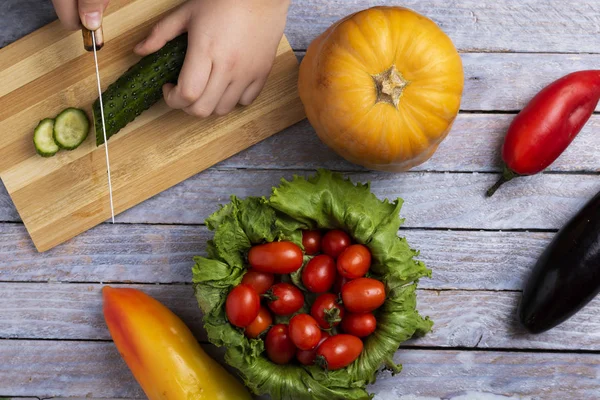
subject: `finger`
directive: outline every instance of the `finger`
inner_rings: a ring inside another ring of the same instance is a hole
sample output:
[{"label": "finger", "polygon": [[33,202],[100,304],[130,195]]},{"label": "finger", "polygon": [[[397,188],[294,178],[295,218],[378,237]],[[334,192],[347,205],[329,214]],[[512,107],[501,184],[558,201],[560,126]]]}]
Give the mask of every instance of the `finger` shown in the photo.
[{"label": "finger", "polygon": [[102,17],[105,9],[108,3],[108,0],[78,0],[78,8],[79,16],[84,26],[88,29],[93,31],[99,29],[102,23]]},{"label": "finger", "polygon": [[239,81],[237,82],[232,82],[227,88],[223,94],[214,111],[218,115],[224,115],[234,110],[240,99],[242,95],[248,86],[248,81]]},{"label": "finger", "polygon": [[202,118],[210,116],[213,112],[221,99],[224,93],[230,84],[230,81],[228,77],[224,72],[213,69],[208,83],[205,90],[199,100],[192,105],[184,109],[186,113]]},{"label": "finger", "polygon": [[207,86],[210,77],[213,72],[213,65],[210,57],[203,44],[191,32],[188,39],[188,48],[182,68],[179,75],[177,85],[173,87],[167,87],[164,91],[165,100],[168,106],[175,109],[182,109],[188,107],[196,102],[203,94]]},{"label": "finger", "polygon": [[52,0],[56,13],[61,22],[66,29],[73,30],[77,30],[81,28],[81,23],[80,18],[78,12],[77,4],[76,0]]},{"label": "finger", "polygon": [[189,54],[195,51],[191,48],[187,55],[179,76],[177,85],[167,85],[163,86],[163,96],[168,106],[174,109],[183,109],[195,103],[202,95],[207,85],[212,69],[212,64],[208,57],[203,55],[199,58],[194,58]]},{"label": "finger", "polygon": [[239,104],[246,106],[252,104],[258,96],[262,90],[266,82],[267,78],[258,79],[248,86],[248,87],[240,97]]},{"label": "finger", "polygon": [[189,12],[186,7],[180,7],[155,24],[149,36],[143,41],[137,44],[134,49],[135,53],[142,56],[155,52],[162,48],[167,42],[184,33],[189,17]]}]

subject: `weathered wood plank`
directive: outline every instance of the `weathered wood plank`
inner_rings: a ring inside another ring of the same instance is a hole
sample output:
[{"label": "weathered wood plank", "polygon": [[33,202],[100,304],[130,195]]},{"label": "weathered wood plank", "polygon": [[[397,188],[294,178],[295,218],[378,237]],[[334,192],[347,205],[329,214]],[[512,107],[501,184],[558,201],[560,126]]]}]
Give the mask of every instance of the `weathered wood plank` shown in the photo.
[{"label": "weathered wood plank", "polygon": [[[0,287],[4,287],[7,291],[0,300],[0,338],[66,339],[109,340],[110,336],[106,328],[102,312],[101,284],[47,284],[3,283]],[[143,286],[131,285],[127,287],[139,288],[165,304],[180,316],[198,336],[199,340],[206,340],[201,321],[202,315],[195,299],[191,285],[149,285]]]},{"label": "weathered wood plank", "polygon": [[[540,335],[529,335],[516,323],[515,310],[521,295],[517,292],[454,291],[443,291],[419,290],[419,308],[423,315],[429,315],[435,322],[434,331],[425,337],[409,342],[408,346],[523,349],[586,350],[600,351],[600,299],[596,300],[571,319],[555,329]],[[1,283],[0,288],[3,295],[0,299],[0,338],[28,339],[109,340],[110,336],[106,328],[102,314],[101,284],[39,284]],[[198,307],[190,285],[127,285],[140,289],[161,301],[176,313],[188,324],[199,340],[207,340],[202,324],[202,315]],[[43,293],[44,302],[40,302],[40,293]]]},{"label": "weathered wood plank", "polygon": [[[599,52],[596,43],[590,36],[600,32],[600,13],[595,0],[577,0],[566,2],[555,0],[542,2],[533,0],[518,2],[487,2],[427,0],[404,0],[402,5],[413,9],[433,19],[451,37],[458,48],[464,51],[570,52]],[[306,49],[309,43],[335,21],[353,12],[375,5],[399,4],[393,1],[357,0],[304,0],[292,2],[286,31],[295,49]],[[38,0],[4,0],[0,15],[0,48],[49,22],[55,17],[49,2],[44,2],[41,7]]]},{"label": "weathered wood plank", "polygon": [[0,345],[0,379],[4,396],[22,396],[53,397],[58,396],[144,398],[143,394],[112,342],[98,343],[88,342],[40,341],[1,340]]},{"label": "weathered wood plank", "polygon": [[[370,172],[346,174],[355,181],[371,181],[373,192],[381,198],[393,198],[402,197],[405,201],[402,216],[406,218],[405,227],[485,229],[558,229],[587,201],[600,190],[600,183],[595,175],[566,175],[544,174],[515,180],[507,184],[492,198],[485,198],[485,192],[498,178],[496,174],[418,173],[390,174]],[[199,174],[129,210],[116,218],[118,222],[127,223],[200,224],[233,194],[240,197],[269,195],[272,186],[277,185],[282,177],[291,179],[295,171],[266,170],[235,173],[229,171],[211,170]],[[7,196],[4,192],[0,197],[0,221],[16,221],[18,217]],[[298,175],[312,175],[312,172],[300,171]]]},{"label": "weathered wood plank", "polygon": [[372,390],[378,394],[378,400],[415,399],[423,400],[448,399],[462,400],[473,399],[556,399],[597,399],[600,392],[598,373],[600,369],[600,356],[593,354],[562,354],[448,351],[400,350],[393,359],[404,364],[404,371],[394,378],[389,373],[380,375]]},{"label": "weathered wood plank", "polygon": [[101,225],[50,251],[41,254],[36,251],[23,225],[19,224],[0,224],[0,256],[2,260],[0,271],[0,281],[101,282],[178,283],[191,282],[191,268],[193,256],[204,254],[205,245],[210,236],[207,228],[198,226],[171,226],[149,225]]},{"label": "weathered wood plank", "polygon": [[[459,114],[451,133],[431,159],[422,165],[415,167],[413,171],[499,172],[502,168],[500,154],[503,141],[514,115],[494,114]],[[308,122],[304,121],[244,151],[217,165],[217,169],[230,168],[253,169],[308,169],[325,168],[342,171],[365,171],[362,167],[345,161],[321,142]],[[594,115],[582,131],[567,149],[547,170],[555,172],[600,172],[599,154],[600,139],[597,133],[600,128],[600,115]]]},{"label": "weathered wood plank", "polygon": [[[596,54],[558,54],[488,53],[466,53],[461,55],[463,61],[465,76],[465,84],[461,109],[466,110],[482,110],[491,111],[496,110],[511,111],[520,110],[544,87],[555,80],[572,72],[591,69],[597,69],[600,62],[600,56]],[[600,105],[595,109],[600,112]]]},{"label": "weathered wood plank", "polygon": [[333,23],[349,14],[372,6],[385,5],[402,5],[421,13],[434,20],[451,38],[458,49],[463,51],[540,52],[556,52],[591,53],[598,52],[597,42],[591,39],[593,35],[600,33],[600,10],[595,0],[578,0],[563,2],[559,0],[545,1],[532,0],[513,2],[486,2],[451,0],[406,0],[400,3],[394,1],[364,0],[305,0],[293,2],[288,18],[287,32],[295,49],[306,49],[310,42]]},{"label": "weathered wood plank", "polygon": [[600,350],[600,299],[596,299],[569,320],[548,332],[536,335],[528,334],[519,324],[515,311],[522,295],[518,292],[448,291],[437,292],[428,290],[420,290],[418,294],[418,309],[424,315],[429,315],[435,324],[432,332],[424,337],[407,342],[405,346],[451,347],[486,349],[486,348],[499,349],[593,350]]},{"label": "weathered wood plank", "polygon": [[[532,398],[597,399],[600,388],[600,358],[595,354],[568,354],[456,351],[439,351],[404,349],[396,353],[395,362],[403,362],[404,370],[399,376],[392,377],[386,372],[379,374],[377,381],[369,390],[377,395],[377,400],[420,399],[447,399],[500,398]],[[0,376],[6,396],[18,396],[101,398],[145,398],[112,343],[44,341],[10,341],[0,341]],[[208,351],[219,359],[219,351],[209,347]]]},{"label": "weathered wood plank", "polygon": [[[3,261],[0,270],[0,281],[81,282],[185,283],[191,281],[192,256],[205,254],[205,243],[213,236],[204,226],[103,225],[89,231],[61,246],[42,254],[36,252],[23,226],[18,224],[0,224],[0,255]],[[402,230],[399,235],[405,236],[413,247],[421,251],[420,257],[434,272],[433,278],[420,281],[422,288],[437,289],[520,290],[526,275],[554,234],[533,232],[506,232]]]},{"label": "weathered wood plank", "polygon": [[[406,219],[405,227],[467,228],[472,229],[558,229],[589,199],[600,190],[600,183],[596,176],[562,175],[541,175],[517,180],[507,184],[492,198],[485,198],[485,191],[497,180],[497,175],[491,174],[412,173],[401,174],[363,173],[359,174],[347,174],[355,181],[371,181],[373,192],[381,198],[394,198],[401,196],[406,201],[401,215]],[[202,223],[206,217],[216,210],[219,204],[228,202],[230,193],[242,197],[256,195],[260,196],[269,194],[272,186],[278,184],[281,177],[291,178],[293,171],[246,171],[242,174],[215,170],[200,174],[130,210],[117,218],[119,222],[188,223]],[[299,175],[312,175],[308,171]]]}]

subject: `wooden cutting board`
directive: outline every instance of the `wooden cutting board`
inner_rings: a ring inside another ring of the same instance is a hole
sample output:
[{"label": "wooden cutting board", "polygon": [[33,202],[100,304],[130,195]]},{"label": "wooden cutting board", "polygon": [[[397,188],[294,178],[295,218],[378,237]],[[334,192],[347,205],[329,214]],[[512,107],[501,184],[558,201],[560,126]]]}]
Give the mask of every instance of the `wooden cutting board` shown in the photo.
[{"label": "wooden cutting board", "polygon": [[[91,116],[91,105],[98,96],[93,55],[84,50],[80,32],[66,32],[57,21],[0,50],[0,175],[38,251],[45,251],[110,218],[110,210],[104,146],[96,147],[93,130],[83,144],[73,152],[61,151],[54,157],[45,159],[36,155],[32,140],[33,130],[41,119],[54,116],[67,107],[81,107]],[[115,210],[118,214],[170,187],[303,119],[304,113],[297,91],[298,62],[285,37],[279,45],[275,64],[266,87],[252,106],[239,108],[228,116],[199,119],[191,117],[180,111],[170,109],[161,101],[112,138],[109,144]],[[106,45],[98,54],[103,90],[140,58],[132,54],[132,47],[147,35],[152,26],[161,16],[182,2],[174,0],[112,0],[105,15],[103,24]]]}]

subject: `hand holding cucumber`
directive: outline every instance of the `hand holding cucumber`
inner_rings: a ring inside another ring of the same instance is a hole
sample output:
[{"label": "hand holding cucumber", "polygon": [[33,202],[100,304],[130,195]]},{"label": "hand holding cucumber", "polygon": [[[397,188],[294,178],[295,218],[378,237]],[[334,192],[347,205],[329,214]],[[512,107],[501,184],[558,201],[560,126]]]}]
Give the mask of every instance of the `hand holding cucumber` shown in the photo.
[{"label": "hand holding cucumber", "polygon": [[[224,115],[233,110],[237,104],[247,105],[253,102],[263,88],[275,58],[277,48],[283,34],[289,0],[189,0],[157,23],[149,36],[134,49],[136,53],[143,56],[156,52],[169,41],[188,31],[188,51],[177,84],[164,84],[163,94],[167,104],[174,109],[181,109],[194,116],[205,117],[213,114]],[[64,25],[69,29],[80,29],[82,25],[93,31],[100,27],[103,14],[109,0],[53,0],[57,14]]]},{"label": "hand holding cucumber", "polygon": [[157,51],[169,41],[187,31],[188,35],[188,49],[177,84],[164,84],[163,93],[166,102],[171,108],[183,110],[189,114],[200,117],[206,117],[212,114],[223,115],[233,110],[237,104],[247,105],[253,102],[263,88],[275,58],[277,48],[282,37],[290,0],[190,0],[157,23],[149,36],[134,49],[136,53],[144,56]]}]

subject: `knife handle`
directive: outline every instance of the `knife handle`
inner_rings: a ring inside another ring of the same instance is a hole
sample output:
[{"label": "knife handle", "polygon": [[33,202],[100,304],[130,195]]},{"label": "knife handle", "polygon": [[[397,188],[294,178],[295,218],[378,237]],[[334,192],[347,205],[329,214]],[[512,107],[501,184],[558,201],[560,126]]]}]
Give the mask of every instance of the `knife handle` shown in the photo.
[{"label": "knife handle", "polygon": [[96,51],[98,51],[104,46],[104,41],[102,27],[101,25],[96,31],[91,31],[84,27],[82,29],[82,33],[84,46],[85,50],[90,51],[94,50],[93,40],[92,35],[95,35],[96,43]]}]

